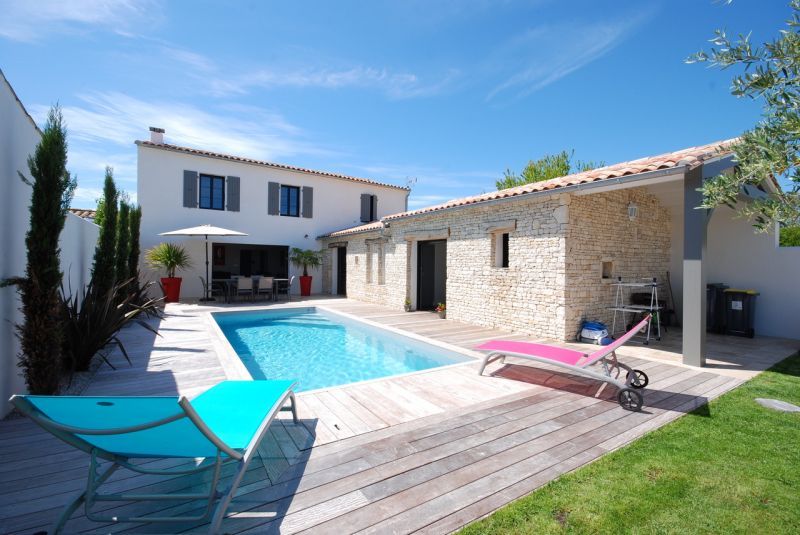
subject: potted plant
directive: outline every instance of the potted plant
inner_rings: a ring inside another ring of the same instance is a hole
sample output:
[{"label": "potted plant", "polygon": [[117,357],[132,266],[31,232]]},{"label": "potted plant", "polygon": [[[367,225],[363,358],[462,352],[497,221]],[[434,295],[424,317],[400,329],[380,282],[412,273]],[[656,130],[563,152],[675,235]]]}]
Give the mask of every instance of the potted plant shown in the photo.
[{"label": "potted plant", "polygon": [[445,303],[438,303],[435,309],[435,310],[441,319],[445,319],[446,317],[446,307]]},{"label": "potted plant", "polygon": [[404,304],[404,310],[407,312],[411,312],[411,302],[409,299],[405,299]]},{"label": "potted plant", "polygon": [[291,263],[297,268],[303,268],[303,275],[299,277],[301,292],[301,296],[309,296],[311,293],[312,276],[308,275],[308,267],[315,268],[320,267],[322,260],[321,252],[312,250],[302,250],[298,248],[292,248],[290,258]]},{"label": "potted plant", "polygon": [[190,268],[192,264],[188,254],[182,246],[165,242],[157,245],[146,252],[146,258],[149,265],[156,269],[165,269],[167,277],[161,278],[161,283],[165,296],[165,302],[176,302],[179,300],[182,278],[174,276],[177,269],[184,270]]}]

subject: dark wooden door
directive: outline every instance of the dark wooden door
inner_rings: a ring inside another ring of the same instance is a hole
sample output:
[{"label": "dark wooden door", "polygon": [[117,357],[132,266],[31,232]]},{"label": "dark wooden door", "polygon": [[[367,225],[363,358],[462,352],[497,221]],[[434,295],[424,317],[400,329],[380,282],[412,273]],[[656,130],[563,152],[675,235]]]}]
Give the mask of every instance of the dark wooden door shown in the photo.
[{"label": "dark wooden door", "polygon": [[337,248],[337,295],[346,296],[346,282],[347,278],[346,273],[346,246]]},{"label": "dark wooden door", "polygon": [[446,240],[433,240],[431,241],[419,241],[418,247],[417,284],[418,291],[417,300],[417,310],[433,310],[438,303],[445,303],[446,299]]}]

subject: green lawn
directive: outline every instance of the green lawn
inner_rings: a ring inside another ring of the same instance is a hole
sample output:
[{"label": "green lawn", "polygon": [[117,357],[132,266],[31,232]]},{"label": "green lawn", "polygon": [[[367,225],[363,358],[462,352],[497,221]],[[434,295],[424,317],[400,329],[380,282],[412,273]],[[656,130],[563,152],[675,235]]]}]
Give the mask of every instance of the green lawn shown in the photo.
[{"label": "green lawn", "polygon": [[800,413],[781,413],[763,408],[752,400],[758,397],[777,398],[800,405],[800,355],[796,355],[698,410],[575,472],[568,474],[486,518],[465,528],[461,534],[592,533],[800,533]]}]

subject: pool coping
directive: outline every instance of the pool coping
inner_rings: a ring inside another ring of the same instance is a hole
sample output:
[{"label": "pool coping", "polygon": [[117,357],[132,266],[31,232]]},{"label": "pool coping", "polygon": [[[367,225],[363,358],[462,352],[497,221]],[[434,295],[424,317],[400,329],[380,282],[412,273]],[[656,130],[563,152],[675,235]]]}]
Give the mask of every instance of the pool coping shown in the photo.
[{"label": "pool coping", "polygon": [[230,343],[212,314],[231,314],[275,310],[306,309],[313,308],[379,329],[467,357],[473,360],[404,373],[391,375],[299,392],[295,395],[300,396],[384,381],[399,378],[424,374],[455,367],[472,365],[484,356],[483,354],[454,345],[370,320],[355,315],[316,304],[287,303],[280,305],[249,307],[243,310],[229,310],[221,309],[203,313],[205,323],[209,329],[211,342],[218,356],[221,365],[229,380],[254,380],[249,371]]}]

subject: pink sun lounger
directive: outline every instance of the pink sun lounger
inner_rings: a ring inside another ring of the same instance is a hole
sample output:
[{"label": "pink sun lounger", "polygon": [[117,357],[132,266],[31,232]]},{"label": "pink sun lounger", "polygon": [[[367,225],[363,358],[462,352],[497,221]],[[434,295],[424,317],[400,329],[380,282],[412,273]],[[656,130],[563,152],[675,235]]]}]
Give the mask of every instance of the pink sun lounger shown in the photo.
[{"label": "pink sun lounger", "polygon": [[[646,328],[652,316],[648,315],[630,330],[612,343],[591,353],[587,353],[551,345],[514,341],[492,340],[474,348],[487,353],[478,372],[482,375],[487,365],[497,360],[504,364],[506,356],[544,363],[568,369],[572,372],[602,381],[616,386],[619,390],[617,400],[624,409],[636,411],[640,410],[643,403],[643,397],[638,390],[644,388],[650,380],[643,371],[634,369],[618,361],[616,355],[617,350],[639,332]],[[625,370],[627,373],[624,381],[619,380],[620,370]]]}]

